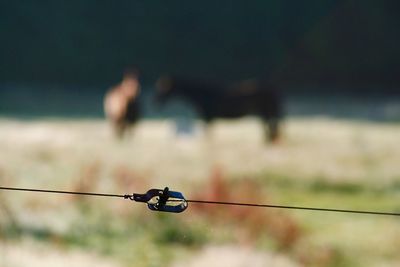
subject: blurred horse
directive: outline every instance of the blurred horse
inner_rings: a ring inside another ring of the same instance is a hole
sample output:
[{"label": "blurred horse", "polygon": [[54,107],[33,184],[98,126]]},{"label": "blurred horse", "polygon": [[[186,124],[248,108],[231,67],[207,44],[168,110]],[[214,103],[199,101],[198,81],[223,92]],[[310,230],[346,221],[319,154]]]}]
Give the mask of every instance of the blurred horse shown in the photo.
[{"label": "blurred horse", "polygon": [[273,142],[277,142],[280,136],[279,124],[282,117],[282,101],[280,96],[276,90],[271,86],[260,82],[256,80],[248,80],[228,85],[229,86],[201,83],[176,79],[168,76],[165,76],[158,79],[156,86],[157,90],[156,95],[156,100],[161,104],[174,97],[179,97],[186,101],[190,102],[198,113],[207,124],[217,118],[237,118],[248,115],[254,115],[260,117],[268,128],[267,135],[267,139]]},{"label": "blurred horse", "polygon": [[140,90],[139,76],[138,71],[134,70],[130,70],[125,72],[123,79],[121,83],[111,88],[106,94],[104,100],[104,111],[107,118],[110,121],[116,136],[119,138],[122,138],[128,127],[138,121],[140,114],[139,106],[138,101],[138,97]]}]

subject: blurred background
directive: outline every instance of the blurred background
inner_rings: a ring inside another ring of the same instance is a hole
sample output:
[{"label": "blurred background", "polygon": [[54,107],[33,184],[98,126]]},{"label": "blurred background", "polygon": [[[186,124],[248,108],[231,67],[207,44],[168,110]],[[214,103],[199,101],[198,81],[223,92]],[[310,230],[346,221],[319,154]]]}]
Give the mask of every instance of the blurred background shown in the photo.
[{"label": "blurred background", "polygon": [[[167,1],[88,1],[0,1],[0,185],[122,194],[169,186],[191,199],[213,200],[400,212],[400,75],[399,3],[395,1],[350,0],[324,1],[203,1],[199,2]],[[400,266],[400,226],[397,218],[190,204],[183,214],[150,212],[145,205],[120,199],[90,198],[0,191],[0,266],[249,266]],[[272,121],[279,121],[279,137],[267,140],[264,127]],[[157,104],[156,98],[167,91],[174,92],[163,105]],[[204,111],[210,111],[211,120],[207,121]],[[237,114],[228,120],[223,113]],[[272,98],[262,94],[272,91]],[[268,107],[279,106],[279,112]]]}]

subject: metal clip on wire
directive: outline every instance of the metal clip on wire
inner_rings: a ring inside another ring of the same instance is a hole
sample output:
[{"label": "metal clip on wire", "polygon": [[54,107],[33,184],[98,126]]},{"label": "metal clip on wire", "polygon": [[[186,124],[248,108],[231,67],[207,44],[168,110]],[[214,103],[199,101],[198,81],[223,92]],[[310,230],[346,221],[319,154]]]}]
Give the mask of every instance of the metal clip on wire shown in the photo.
[{"label": "metal clip on wire", "polygon": [[138,194],[134,193],[133,195],[124,195],[125,199],[129,199],[138,202],[143,202],[147,203],[149,209],[156,211],[160,211],[178,213],[183,212],[188,206],[188,204],[182,193],[174,191],[170,191],[166,186],[164,190],[158,189],[152,189],[148,190],[145,194]]}]

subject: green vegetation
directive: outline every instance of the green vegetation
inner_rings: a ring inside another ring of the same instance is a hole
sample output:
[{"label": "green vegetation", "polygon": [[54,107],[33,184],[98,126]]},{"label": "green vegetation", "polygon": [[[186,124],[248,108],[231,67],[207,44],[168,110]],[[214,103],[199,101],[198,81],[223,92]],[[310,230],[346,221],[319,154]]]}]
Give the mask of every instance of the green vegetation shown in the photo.
[{"label": "green vegetation", "polygon": [[216,2],[208,0],[199,2],[161,1],[144,2],[124,1],[111,5],[107,2],[86,1],[38,3],[34,1],[20,2],[8,1],[0,4],[0,24],[2,28],[2,41],[0,45],[0,81],[7,82],[66,84],[81,84],[108,85],[118,81],[124,69],[131,64],[137,64],[143,71],[146,81],[153,83],[154,78],[165,72],[175,73],[180,75],[220,80],[237,80],[259,77],[263,78],[272,77],[282,83],[309,85],[344,85],[335,89],[345,92],[353,90],[363,94],[368,86],[377,93],[387,90],[394,92],[399,83],[397,72],[399,59],[398,16],[399,4],[394,1],[351,0],[337,1],[332,0],[299,2],[287,1]]}]

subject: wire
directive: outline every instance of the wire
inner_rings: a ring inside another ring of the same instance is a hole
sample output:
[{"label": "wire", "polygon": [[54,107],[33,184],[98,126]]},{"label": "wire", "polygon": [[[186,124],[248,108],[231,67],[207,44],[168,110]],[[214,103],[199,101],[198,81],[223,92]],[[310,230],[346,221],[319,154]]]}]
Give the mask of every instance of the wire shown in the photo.
[{"label": "wire", "polygon": [[312,211],[335,212],[347,213],[366,214],[377,215],[396,216],[400,216],[400,213],[372,211],[356,210],[339,209],[329,208],[306,207],[278,205],[262,204],[243,203],[229,202],[214,201],[192,200],[185,200],[189,203],[208,204],[226,205],[237,206],[248,206],[252,207],[271,208],[284,209],[307,210]]},{"label": "wire", "polygon": [[34,189],[23,188],[5,187],[0,187],[0,190],[6,190],[21,191],[36,192],[47,193],[66,194],[83,195],[92,196],[111,197],[126,197],[126,195],[110,194],[99,193],[85,192],[66,191],[54,190]]},{"label": "wire", "polygon": [[[188,199],[185,201],[189,203],[202,204],[212,204],[221,205],[240,206],[244,206],[266,208],[288,209],[313,211],[332,212],[350,213],[361,214],[365,214],[387,216],[400,216],[400,213],[392,212],[371,211],[361,210],[350,210],[346,209],[326,208],[308,207],[294,206],[276,205],[266,204],[243,203],[233,202],[213,201],[201,200],[196,200]],[[65,191],[55,190],[33,189],[26,188],[4,187],[0,187],[0,190],[24,191],[31,192],[51,193],[62,194],[84,195],[88,196],[111,197],[118,197],[133,200],[132,195],[127,194],[123,195],[117,194],[111,194],[99,193],[87,192]],[[167,201],[181,201],[183,200],[173,200]]]}]

